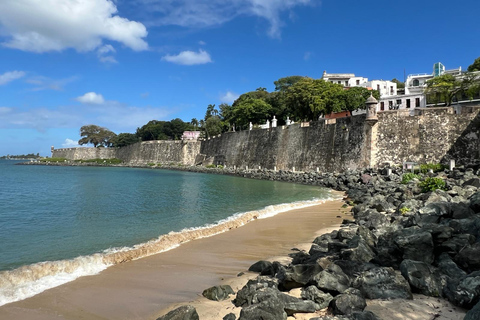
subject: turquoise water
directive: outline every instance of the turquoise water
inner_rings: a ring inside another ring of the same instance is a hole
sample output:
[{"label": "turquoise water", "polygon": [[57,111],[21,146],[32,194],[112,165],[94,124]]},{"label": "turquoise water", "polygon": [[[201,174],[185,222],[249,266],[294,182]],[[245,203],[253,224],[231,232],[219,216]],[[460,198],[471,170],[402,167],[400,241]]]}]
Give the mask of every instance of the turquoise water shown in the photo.
[{"label": "turquoise water", "polygon": [[[8,286],[8,295],[15,295],[16,280],[12,280],[12,275],[20,272],[18,268],[46,261],[62,261],[84,256],[88,257],[112,248],[131,247],[159,237],[172,231],[179,232],[186,229],[211,225],[240,213],[261,209],[269,206],[295,202],[301,205],[328,198],[331,194],[326,190],[315,187],[276,182],[254,180],[227,176],[163,170],[124,168],[35,166],[14,165],[15,161],[0,160],[0,271],[9,275]],[[101,269],[77,271],[77,276],[97,272]],[[2,273],[0,272],[0,306],[2,289]],[[23,286],[30,286],[28,281],[37,279],[22,280]],[[60,269],[59,273],[67,271]]]}]

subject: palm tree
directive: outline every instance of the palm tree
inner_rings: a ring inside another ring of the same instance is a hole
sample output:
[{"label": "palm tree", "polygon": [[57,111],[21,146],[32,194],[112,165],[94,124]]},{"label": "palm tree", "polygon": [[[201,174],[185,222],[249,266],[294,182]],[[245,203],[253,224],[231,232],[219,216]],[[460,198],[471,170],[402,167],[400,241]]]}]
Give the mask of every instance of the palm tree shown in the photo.
[{"label": "palm tree", "polygon": [[196,118],[192,118],[191,123],[194,127],[194,131],[196,131],[196,126],[198,126],[199,122]]}]

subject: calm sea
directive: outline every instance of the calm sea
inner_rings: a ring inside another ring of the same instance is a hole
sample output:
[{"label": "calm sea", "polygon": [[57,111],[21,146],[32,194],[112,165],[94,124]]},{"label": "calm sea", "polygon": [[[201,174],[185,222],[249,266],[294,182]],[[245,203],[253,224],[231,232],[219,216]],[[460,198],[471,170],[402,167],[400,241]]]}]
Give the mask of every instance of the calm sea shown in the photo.
[{"label": "calm sea", "polygon": [[124,168],[34,166],[14,165],[19,161],[0,160],[0,305],[28,297],[81,276],[95,274],[113,264],[172,249],[183,242],[225,231],[255,218],[267,217],[286,210],[320,203],[333,197],[328,190],[315,187],[218,175],[212,175],[177,171]]}]

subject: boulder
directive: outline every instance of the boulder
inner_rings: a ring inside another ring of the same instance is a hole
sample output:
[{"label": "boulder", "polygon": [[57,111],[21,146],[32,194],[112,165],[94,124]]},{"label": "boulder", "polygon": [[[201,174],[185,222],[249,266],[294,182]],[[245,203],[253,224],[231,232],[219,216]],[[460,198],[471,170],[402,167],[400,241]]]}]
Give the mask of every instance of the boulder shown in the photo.
[{"label": "boulder", "polygon": [[480,301],[480,271],[476,271],[459,280],[457,279],[448,279],[447,284],[444,288],[443,293],[448,300],[454,304],[463,308],[470,309]]},{"label": "boulder", "polygon": [[313,281],[314,277],[324,269],[316,263],[314,264],[303,264],[293,265],[288,268],[280,268],[277,274],[279,285],[282,290],[289,290],[295,288],[302,287]]},{"label": "boulder", "polygon": [[406,228],[396,233],[394,238],[394,242],[398,247],[403,254],[402,259],[409,259],[417,261],[422,261],[431,264],[434,260],[434,256],[433,249],[434,249],[432,236],[431,233],[413,227],[411,228]]},{"label": "boulder", "polygon": [[350,285],[350,279],[337,264],[331,263],[322,271],[313,277],[313,282],[320,290],[335,294],[341,293],[345,291]]},{"label": "boulder", "polygon": [[260,276],[255,279],[249,280],[245,286],[240,290],[237,293],[236,297],[233,304],[237,307],[242,307],[251,305],[254,303],[254,299],[257,291],[261,289],[270,288],[278,288],[278,280],[263,276]]},{"label": "boulder", "polygon": [[204,297],[210,300],[216,301],[220,301],[228,299],[229,295],[234,293],[233,289],[228,285],[221,285],[219,286],[215,286],[204,290],[202,294]]},{"label": "boulder", "polygon": [[329,307],[334,315],[350,315],[356,311],[363,311],[367,305],[365,299],[361,296],[354,294],[343,293],[345,294],[340,294],[333,298],[333,299],[330,303]]},{"label": "boulder", "polygon": [[330,293],[325,293],[317,288],[317,287],[312,285],[305,288],[302,288],[301,293],[301,298],[306,300],[310,300],[316,303],[317,305],[317,309],[322,309],[327,308],[329,304],[333,297]]},{"label": "boulder", "polygon": [[370,311],[364,311],[362,312],[353,312],[350,317],[351,317],[352,320],[382,320],[372,312]]},{"label": "boulder", "polygon": [[284,310],[284,306],[282,302],[278,300],[272,299],[271,300],[267,300],[260,303],[245,307],[241,309],[239,320],[260,320],[258,319],[267,320],[287,320],[287,315]]},{"label": "boulder", "polygon": [[362,262],[368,262],[372,260],[375,256],[375,254],[368,244],[359,236],[355,235],[348,243],[349,248],[340,250],[340,257],[345,260],[357,261]]},{"label": "boulder", "polygon": [[463,269],[469,271],[480,270],[480,243],[477,242],[473,244],[461,249],[461,250],[454,258],[455,262]]},{"label": "boulder", "polygon": [[459,279],[463,278],[468,274],[457,266],[457,265],[451,258],[447,253],[443,253],[438,257],[437,262],[438,268],[442,274],[443,274],[452,279]]},{"label": "boulder", "polygon": [[478,302],[472,309],[467,312],[463,320],[476,320],[480,319],[480,302]]},{"label": "boulder", "polygon": [[470,207],[475,213],[479,213],[480,211],[480,192],[476,192],[471,196],[469,200],[470,200]]},{"label": "boulder", "polygon": [[228,313],[230,314],[225,315],[222,320],[236,320],[236,315],[232,313]]},{"label": "boulder", "polygon": [[456,234],[458,235],[453,235],[452,238],[451,238],[444,242],[438,245],[436,249],[439,252],[445,252],[453,256],[457,254],[462,249],[474,243],[475,243],[475,238],[473,235],[469,234]]},{"label": "boulder", "polygon": [[376,268],[373,268],[360,274],[354,281],[353,286],[359,289],[366,298],[371,299],[396,299],[394,298],[412,299],[412,295],[410,287],[407,281],[400,275],[395,272],[393,268],[383,267]]},{"label": "boulder", "polygon": [[262,273],[262,271],[268,268],[269,269],[273,269],[273,266],[271,262],[263,260],[260,260],[249,267],[248,271],[260,273]]},{"label": "boulder", "polygon": [[187,305],[186,306],[182,306],[173,310],[169,312],[165,315],[158,318],[156,319],[159,320],[199,320],[199,318],[198,314],[196,310],[193,306]]},{"label": "boulder", "polygon": [[405,259],[400,265],[400,270],[403,277],[407,280],[410,285],[412,291],[420,293],[427,296],[439,297],[442,295],[443,285],[440,272],[430,265],[420,261],[416,261]]}]

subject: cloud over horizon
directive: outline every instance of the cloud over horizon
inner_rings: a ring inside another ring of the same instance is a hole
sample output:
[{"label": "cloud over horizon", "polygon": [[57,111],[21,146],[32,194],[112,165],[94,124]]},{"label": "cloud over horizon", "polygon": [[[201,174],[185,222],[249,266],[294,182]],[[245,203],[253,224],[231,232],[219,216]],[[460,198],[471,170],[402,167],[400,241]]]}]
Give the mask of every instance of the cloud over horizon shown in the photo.
[{"label": "cloud over horizon", "polygon": [[83,95],[76,98],[75,99],[75,100],[84,104],[95,104],[99,105],[104,103],[105,101],[102,95],[94,92],[88,92]]},{"label": "cloud over horizon", "polygon": [[225,103],[232,104],[237,98],[238,100],[239,95],[230,91],[225,92],[227,93],[221,95],[220,97],[220,101],[223,103]]},{"label": "cloud over horizon", "polygon": [[0,44],[6,47],[19,50],[40,53],[51,51],[61,51],[71,47],[80,52],[91,51],[101,46],[104,40],[116,41],[136,51],[146,50],[148,45],[144,38],[148,35],[144,24],[117,16],[118,10],[114,3],[110,0],[41,0],[1,0],[0,5],[0,25],[2,32],[0,38],[5,40]]}]

